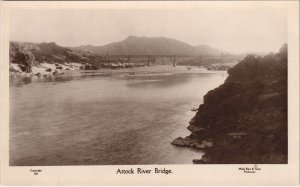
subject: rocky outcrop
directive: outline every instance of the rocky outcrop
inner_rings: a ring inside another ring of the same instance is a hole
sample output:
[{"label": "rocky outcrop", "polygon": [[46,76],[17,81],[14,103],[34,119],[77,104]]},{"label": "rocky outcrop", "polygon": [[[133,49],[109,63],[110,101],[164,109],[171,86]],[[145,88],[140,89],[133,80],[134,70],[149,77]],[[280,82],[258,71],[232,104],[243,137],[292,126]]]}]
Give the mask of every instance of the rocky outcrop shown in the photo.
[{"label": "rocky outcrop", "polygon": [[14,58],[12,59],[12,63],[18,64],[20,69],[24,72],[27,73],[31,73],[32,71],[32,67],[35,63],[35,59],[33,54],[27,51],[23,51],[17,50],[14,55]]},{"label": "rocky outcrop", "polygon": [[195,159],[193,163],[248,163],[264,164],[277,163],[287,163],[287,62],[287,45],[284,45],[277,54],[270,54],[264,57],[254,56],[248,56],[234,67],[227,71],[229,75],[224,84],[213,90],[208,92],[204,97],[204,103],[200,105],[198,111],[190,123],[189,129],[192,134],[183,139],[178,139],[173,143],[184,146],[194,147],[196,146],[190,146],[192,142],[206,141],[211,142],[213,146],[206,147],[205,156],[201,159]]},{"label": "rocky outcrop", "polygon": [[83,64],[80,68],[80,70],[98,70],[100,68],[99,65],[86,63],[87,64]]},{"label": "rocky outcrop", "polygon": [[204,149],[212,147],[214,144],[212,142],[205,140],[200,140],[195,138],[191,138],[188,136],[184,138],[181,137],[177,138],[171,142],[173,145],[180,146],[186,146],[195,148],[200,149]]},{"label": "rocky outcrop", "polygon": [[[10,42],[10,47],[9,51],[10,59],[10,64],[18,65],[22,72],[27,73],[32,73],[32,67],[38,67],[42,64],[55,64],[55,68],[51,70],[46,70],[49,72],[55,69],[59,70],[63,70],[63,65],[74,63],[81,64],[88,67],[93,67],[94,70],[97,65],[97,69],[99,69],[99,64],[106,62],[102,56],[94,54],[88,52],[74,51],[68,48],[60,46],[53,42],[49,43],[38,43],[16,42]],[[10,68],[11,72],[16,72],[14,68]]]}]

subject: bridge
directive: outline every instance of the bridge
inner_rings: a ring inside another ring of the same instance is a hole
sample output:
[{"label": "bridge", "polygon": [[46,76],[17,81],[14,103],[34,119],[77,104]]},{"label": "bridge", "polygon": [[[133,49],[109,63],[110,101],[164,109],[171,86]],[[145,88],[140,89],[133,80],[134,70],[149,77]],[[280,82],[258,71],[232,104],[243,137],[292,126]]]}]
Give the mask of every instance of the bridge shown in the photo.
[{"label": "bridge", "polygon": [[194,58],[198,56],[196,55],[109,55],[107,54],[103,56],[105,59],[109,59],[120,58],[127,59],[124,61],[130,62],[132,58],[133,59],[138,59],[138,58],[146,60],[146,61],[149,67],[150,66],[158,60],[163,64],[168,63],[166,64],[171,64],[175,67],[176,66],[179,59],[186,58]]}]

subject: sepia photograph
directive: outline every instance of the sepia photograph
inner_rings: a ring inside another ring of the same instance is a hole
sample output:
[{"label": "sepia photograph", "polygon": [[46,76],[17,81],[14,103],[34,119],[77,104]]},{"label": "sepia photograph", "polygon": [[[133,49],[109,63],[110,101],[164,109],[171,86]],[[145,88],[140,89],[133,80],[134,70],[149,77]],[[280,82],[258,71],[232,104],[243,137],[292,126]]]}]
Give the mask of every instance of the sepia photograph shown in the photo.
[{"label": "sepia photograph", "polygon": [[252,9],[247,12],[237,10],[231,11],[208,11],[138,10],[19,10],[13,13],[10,22],[10,46],[9,50],[10,78],[10,165],[92,165],[149,164],[235,163],[287,163],[287,52],[288,54],[285,10],[275,12]]},{"label": "sepia photograph", "polygon": [[[7,50],[3,52],[8,58],[5,62],[7,66],[7,113],[8,167],[18,168],[29,167],[35,175],[41,174],[40,166],[118,166],[112,174],[146,174],[150,173],[171,175],[177,171],[164,166],[189,165],[198,169],[211,165],[252,165],[254,171],[248,171],[247,167],[234,167],[241,173],[253,173],[262,172],[258,164],[286,167],[295,162],[290,160],[290,128],[297,128],[290,124],[288,102],[290,98],[289,76],[290,61],[289,20],[288,6],[272,6],[256,4],[245,5],[241,2],[236,6],[227,6],[224,1],[221,7],[213,3],[187,3],[181,2],[184,6],[175,7],[169,4],[160,7],[158,2],[143,2],[141,6],[133,7],[134,2],[129,3],[127,7],[120,2],[124,7],[74,6],[52,6],[41,8],[42,3],[30,7],[7,9],[6,40]],[[144,166],[135,169],[136,164]]]}]

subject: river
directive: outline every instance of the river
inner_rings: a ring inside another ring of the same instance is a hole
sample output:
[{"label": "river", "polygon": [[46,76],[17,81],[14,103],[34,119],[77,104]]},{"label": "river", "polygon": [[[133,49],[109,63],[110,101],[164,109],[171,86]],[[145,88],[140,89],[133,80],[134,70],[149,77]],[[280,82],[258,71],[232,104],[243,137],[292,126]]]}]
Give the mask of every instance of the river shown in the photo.
[{"label": "river", "polygon": [[189,70],[185,67],[152,66],[130,70],[71,72],[59,76],[44,78],[30,77],[10,80],[10,141],[10,166],[64,165],[121,165],[126,164],[130,165],[141,164],[191,164],[194,158],[200,159],[203,152],[188,148],[182,148],[171,145],[171,141],[180,136],[184,137],[190,134],[187,128],[189,120],[196,114],[190,110],[203,102],[203,97],[207,92],[223,83],[227,76],[225,72],[209,72],[203,69],[193,68]]}]

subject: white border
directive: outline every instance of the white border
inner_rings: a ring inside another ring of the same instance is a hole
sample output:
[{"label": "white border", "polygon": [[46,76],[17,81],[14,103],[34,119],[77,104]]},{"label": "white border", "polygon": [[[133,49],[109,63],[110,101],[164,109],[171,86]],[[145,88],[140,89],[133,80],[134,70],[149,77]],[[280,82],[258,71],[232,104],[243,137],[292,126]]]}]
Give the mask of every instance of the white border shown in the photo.
[{"label": "white border", "polygon": [[[298,15],[299,7],[298,1],[233,1],[229,2],[221,1],[215,1],[211,2],[207,1],[147,1],[139,2],[135,1],[127,2],[123,1],[115,2],[110,1],[104,2],[69,2],[18,2],[1,2],[1,50],[2,54],[1,59],[1,145],[2,149],[1,156],[1,183],[5,185],[111,185],[294,185],[299,183],[299,70],[299,19]],[[153,165],[141,166],[56,166],[30,167],[10,167],[8,164],[8,135],[9,103],[8,64],[9,66],[8,55],[9,13],[14,9],[200,9],[212,8],[219,9],[231,9],[238,8],[251,9],[257,7],[268,9],[274,9],[284,6],[288,13],[288,50],[289,55],[288,74],[288,127],[289,139],[288,164],[268,165],[258,165],[262,170],[254,174],[245,174],[237,169],[240,167],[253,167],[253,165],[236,165],[232,164],[224,165],[171,165],[157,166]],[[126,169],[131,168],[141,167],[150,169],[155,167],[172,169],[174,173],[170,175],[115,175],[117,168]],[[43,169],[40,175],[36,176],[29,172],[30,169]]]}]

